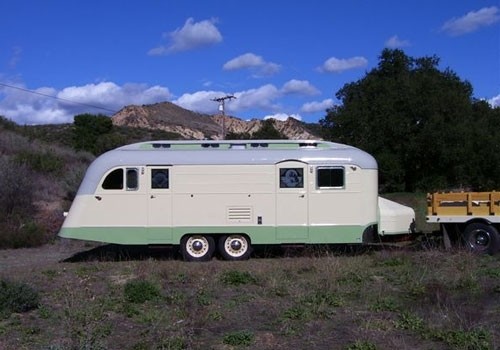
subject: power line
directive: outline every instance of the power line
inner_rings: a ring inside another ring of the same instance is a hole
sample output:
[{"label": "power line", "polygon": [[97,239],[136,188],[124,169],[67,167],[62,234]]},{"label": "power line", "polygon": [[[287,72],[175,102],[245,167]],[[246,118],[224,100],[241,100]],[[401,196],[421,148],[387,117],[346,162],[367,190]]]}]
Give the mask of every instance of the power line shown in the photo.
[{"label": "power line", "polygon": [[75,104],[92,108],[104,110],[113,113],[117,113],[117,111],[113,110],[107,108],[94,105],[80,102],[68,99],[62,98],[57,96],[46,94],[39,92],[15,86],[3,83],[0,82],[0,86],[19,90],[25,92],[34,94],[66,102]]}]

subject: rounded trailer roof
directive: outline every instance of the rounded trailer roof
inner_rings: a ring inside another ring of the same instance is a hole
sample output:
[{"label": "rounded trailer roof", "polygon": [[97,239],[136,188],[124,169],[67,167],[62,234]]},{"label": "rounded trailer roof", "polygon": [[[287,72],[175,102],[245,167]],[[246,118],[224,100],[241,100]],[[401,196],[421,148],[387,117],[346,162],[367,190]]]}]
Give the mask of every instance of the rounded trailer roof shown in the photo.
[{"label": "rounded trailer roof", "polygon": [[116,163],[126,165],[151,165],[155,164],[176,165],[218,165],[235,164],[240,165],[249,164],[274,164],[288,160],[296,160],[311,164],[318,164],[334,162],[338,164],[355,164],[362,168],[377,169],[377,164],[374,158],[366,152],[351,146],[332,142],[304,140],[242,140],[230,141],[158,141],[144,142],[127,145],[108,152],[101,156],[109,163]]},{"label": "rounded trailer roof", "polygon": [[225,140],[223,141],[153,141],[130,144],[107,152],[96,158],[89,167],[79,192],[93,193],[102,176],[111,169],[118,166],[177,165],[243,165],[274,164],[292,160],[314,165],[355,165],[364,169],[377,169],[377,162],[371,155],[357,148],[342,144],[324,141],[302,140]]}]

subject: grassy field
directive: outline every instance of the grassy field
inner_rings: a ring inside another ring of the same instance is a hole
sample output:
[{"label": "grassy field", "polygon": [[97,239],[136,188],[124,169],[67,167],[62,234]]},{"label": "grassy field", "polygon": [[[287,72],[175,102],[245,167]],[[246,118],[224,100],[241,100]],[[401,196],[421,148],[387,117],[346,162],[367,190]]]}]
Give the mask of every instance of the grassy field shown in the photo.
[{"label": "grassy field", "polygon": [[[92,247],[65,252],[61,241],[37,251],[33,249],[0,251],[0,318],[0,349],[293,349],[342,349],[357,350],[392,349],[499,349],[500,342],[500,256],[477,256],[463,251],[372,249],[355,250],[308,249],[285,253],[278,251],[259,250],[251,260],[243,262],[228,262],[215,259],[207,263],[185,263],[167,252],[117,251],[108,246]],[[45,259],[52,251],[57,251],[67,262]]]}]

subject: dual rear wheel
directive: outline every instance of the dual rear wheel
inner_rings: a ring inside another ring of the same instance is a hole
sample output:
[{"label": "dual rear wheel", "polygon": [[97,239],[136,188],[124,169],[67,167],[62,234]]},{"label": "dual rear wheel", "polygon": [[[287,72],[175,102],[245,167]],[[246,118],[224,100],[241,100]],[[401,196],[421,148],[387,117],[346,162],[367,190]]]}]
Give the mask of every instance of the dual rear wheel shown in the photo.
[{"label": "dual rear wheel", "polygon": [[248,259],[251,253],[251,249],[250,240],[245,235],[237,234],[230,235],[224,235],[219,237],[216,244],[214,237],[209,235],[186,235],[181,240],[180,248],[184,261],[209,261],[212,257],[217,249],[219,253],[225,260],[244,260]]}]

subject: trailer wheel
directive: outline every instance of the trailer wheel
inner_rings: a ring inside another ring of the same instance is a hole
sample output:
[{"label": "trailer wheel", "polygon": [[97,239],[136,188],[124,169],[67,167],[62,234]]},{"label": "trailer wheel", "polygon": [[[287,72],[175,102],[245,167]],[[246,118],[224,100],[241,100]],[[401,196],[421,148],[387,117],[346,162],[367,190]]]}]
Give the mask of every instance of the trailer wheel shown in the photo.
[{"label": "trailer wheel", "polygon": [[249,258],[251,253],[251,246],[250,242],[246,236],[242,235],[229,235],[220,237],[218,244],[219,251],[222,257],[226,260],[230,260],[234,261],[239,260],[245,260]]},{"label": "trailer wheel", "polygon": [[209,261],[212,257],[215,250],[215,243],[214,239],[210,236],[198,235],[185,235],[181,240],[180,250],[184,260],[187,261]]},{"label": "trailer wheel", "polygon": [[463,233],[463,238],[465,242],[466,246],[470,251],[478,253],[482,253],[493,254],[500,250],[500,235],[498,231],[494,226],[482,223],[473,223],[468,225],[465,229]]}]

